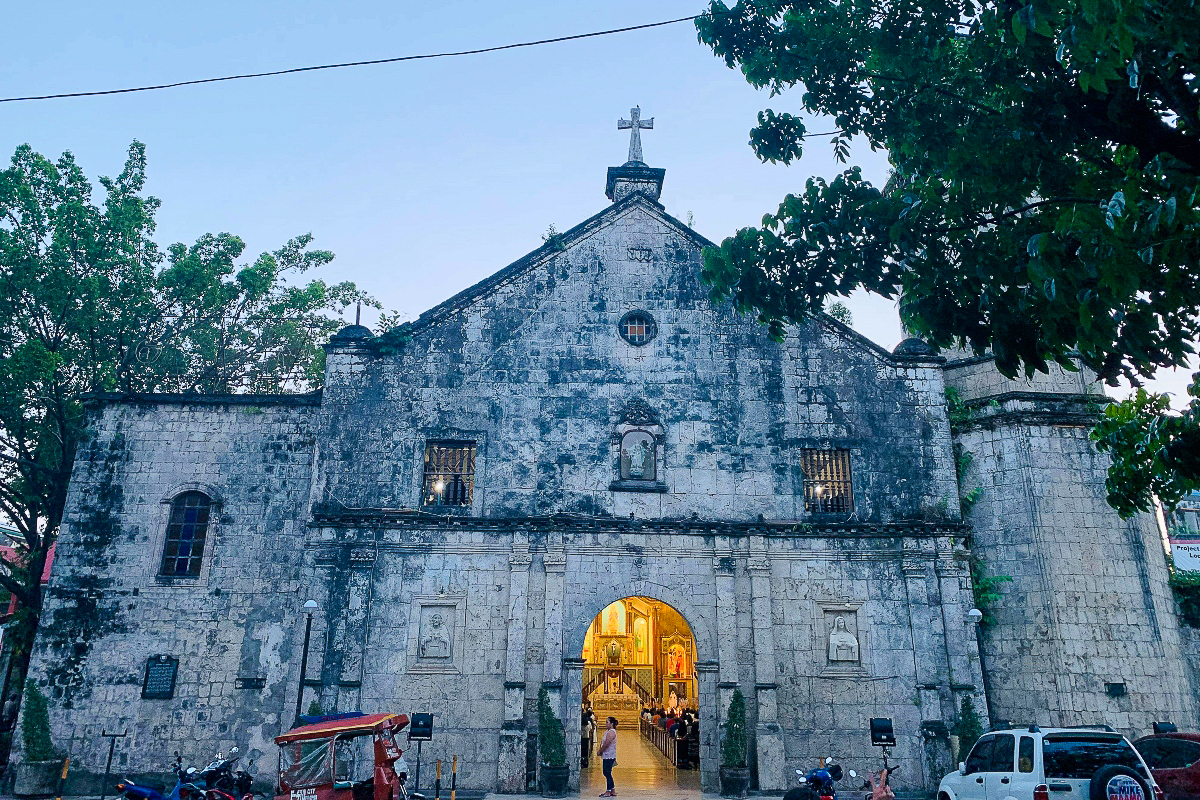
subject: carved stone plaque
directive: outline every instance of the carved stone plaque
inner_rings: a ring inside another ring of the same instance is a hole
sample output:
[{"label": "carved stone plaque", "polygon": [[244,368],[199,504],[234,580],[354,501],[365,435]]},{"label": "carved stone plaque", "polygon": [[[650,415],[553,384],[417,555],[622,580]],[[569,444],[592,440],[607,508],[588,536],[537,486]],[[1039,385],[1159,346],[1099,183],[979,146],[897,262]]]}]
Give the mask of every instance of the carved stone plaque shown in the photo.
[{"label": "carved stone plaque", "polygon": [[461,671],[465,620],[465,596],[440,595],[432,596],[414,597],[409,626],[409,671],[457,673]]}]

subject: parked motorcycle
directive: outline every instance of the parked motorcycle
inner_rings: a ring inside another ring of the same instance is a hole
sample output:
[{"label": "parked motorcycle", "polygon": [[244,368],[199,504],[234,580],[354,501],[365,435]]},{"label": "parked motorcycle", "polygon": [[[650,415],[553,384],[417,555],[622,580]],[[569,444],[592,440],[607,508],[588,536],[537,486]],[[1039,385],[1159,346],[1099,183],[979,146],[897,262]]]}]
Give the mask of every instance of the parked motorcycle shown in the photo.
[{"label": "parked motorcycle", "polygon": [[[835,783],[845,777],[842,769],[831,756],[823,759],[823,764],[807,772],[803,770],[795,770],[800,786],[789,790],[784,796],[783,800],[836,800],[836,794]],[[849,770],[849,776],[855,778],[858,774],[853,770]]]},{"label": "parked motorcycle", "polygon": [[254,778],[245,770],[233,770],[240,757],[237,746],[230,748],[228,759],[221,752],[202,770],[198,774],[197,783],[204,787],[204,800],[253,800],[252,787]]},{"label": "parked motorcycle", "polygon": [[194,767],[184,767],[180,753],[176,752],[175,757],[174,771],[177,777],[177,783],[167,796],[155,788],[138,784],[126,777],[116,785],[116,789],[124,800],[200,800],[204,797],[205,787],[198,783],[200,772]]}]

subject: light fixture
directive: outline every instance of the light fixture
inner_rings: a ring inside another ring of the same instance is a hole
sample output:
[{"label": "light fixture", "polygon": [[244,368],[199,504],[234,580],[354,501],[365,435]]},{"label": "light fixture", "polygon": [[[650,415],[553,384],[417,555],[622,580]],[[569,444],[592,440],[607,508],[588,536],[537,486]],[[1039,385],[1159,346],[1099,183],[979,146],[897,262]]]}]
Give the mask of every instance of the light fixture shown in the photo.
[{"label": "light fixture", "polygon": [[971,608],[967,614],[967,619],[969,623],[974,624],[980,623],[983,617],[983,613],[977,608]]},{"label": "light fixture", "polygon": [[305,612],[312,613],[319,609],[319,605],[315,600],[309,599],[303,604],[302,608]]},{"label": "light fixture", "polygon": [[439,479],[435,482],[434,487],[435,492],[440,493],[444,490],[445,486],[445,482]]}]

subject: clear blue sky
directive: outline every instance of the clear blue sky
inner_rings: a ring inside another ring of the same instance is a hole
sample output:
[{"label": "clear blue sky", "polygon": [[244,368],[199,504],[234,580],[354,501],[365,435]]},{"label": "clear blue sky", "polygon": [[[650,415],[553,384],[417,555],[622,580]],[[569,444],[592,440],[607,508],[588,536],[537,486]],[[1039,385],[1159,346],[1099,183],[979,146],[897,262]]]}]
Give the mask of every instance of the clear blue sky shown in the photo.
[{"label": "clear blue sky", "polygon": [[[668,27],[486,55],[339,70],[106,97],[0,104],[0,153],[6,160],[16,146],[26,142],[49,157],[71,149],[90,177],[116,174],[132,138],[147,144],[151,193],[161,199],[158,240],[190,242],[207,231],[230,231],[247,240],[249,258],[305,231],[338,257],[321,278],[353,281],[410,318],[536,248],[549,224],[564,230],[604,208],[605,168],[624,162],[629,134],[616,130],[616,119],[638,103],[656,127],[642,135],[647,163],[667,170],[662,203],[681,220],[692,212],[697,230],[715,241],[756,222],[812,174],[831,176],[840,171],[823,139],[792,167],[759,164],[746,142],[759,109],[796,110],[789,98],[755,91],[698,43],[690,22]],[[669,19],[702,11],[702,0],[495,3],[467,0],[434,2],[245,2],[167,3],[132,0],[115,4],[51,1],[11,4],[4,10],[6,41],[0,97],[104,89],[314,64],[491,46]],[[889,349],[902,337],[893,302],[863,295],[850,300],[856,328]],[[872,181],[886,181],[886,156],[858,146],[851,155]]]}]

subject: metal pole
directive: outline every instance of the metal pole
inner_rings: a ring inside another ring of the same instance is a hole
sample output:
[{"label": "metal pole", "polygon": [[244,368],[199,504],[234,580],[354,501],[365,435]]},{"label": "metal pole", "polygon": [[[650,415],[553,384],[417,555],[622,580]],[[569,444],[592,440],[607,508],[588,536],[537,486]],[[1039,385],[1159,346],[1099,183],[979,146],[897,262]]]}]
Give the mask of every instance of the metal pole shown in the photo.
[{"label": "metal pole", "polygon": [[456,800],[456,790],[457,762],[458,758],[455,754],[452,761],[452,772],[450,796],[451,800]]},{"label": "metal pole", "polygon": [[299,725],[299,720],[302,710],[303,689],[304,689],[306,673],[312,621],[313,621],[313,612],[307,613],[299,683],[296,704],[295,721],[295,725]]},{"label": "metal pole", "polygon": [[[127,728],[122,734],[110,734],[105,730],[102,729],[102,738],[110,738],[110,747],[107,759],[105,773],[102,785],[102,789],[101,800],[106,800],[106,793],[111,774],[111,766],[114,755],[116,739],[126,737],[128,732]],[[66,767],[64,771],[63,779],[65,780]]]},{"label": "metal pole", "polygon": [[421,753],[423,740],[419,739],[417,747],[417,760],[414,781],[414,794],[420,795],[420,779],[421,757]]},{"label": "metal pole", "polygon": [[441,784],[442,761],[440,758],[436,760],[435,769],[435,789],[434,796],[435,800],[440,800],[440,795],[442,783]]}]

